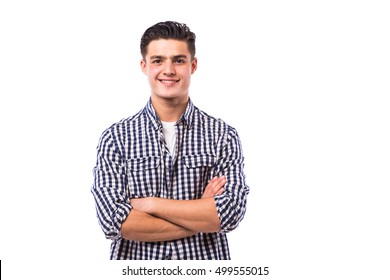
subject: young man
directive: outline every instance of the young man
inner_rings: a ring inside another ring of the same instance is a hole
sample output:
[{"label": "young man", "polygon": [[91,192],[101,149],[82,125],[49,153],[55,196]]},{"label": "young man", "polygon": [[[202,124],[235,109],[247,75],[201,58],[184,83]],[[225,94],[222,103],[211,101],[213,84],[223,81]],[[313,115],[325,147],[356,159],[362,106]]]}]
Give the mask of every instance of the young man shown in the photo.
[{"label": "young man", "polygon": [[197,59],[195,55],[195,34],[184,24],[169,21],[158,23],[146,30],[141,40],[141,68],[147,77],[151,88],[151,97],[145,107],[135,115],[116,123],[102,133],[97,149],[97,162],[94,171],[94,183],[92,189],[96,204],[98,220],[107,238],[112,239],[110,259],[230,259],[226,233],[235,229],[243,218],[246,210],[246,202],[249,189],[246,184],[243,170],[244,162],[240,140],[235,129],[219,119],[211,117],[194,106],[189,97],[189,91],[191,76],[197,69]]}]

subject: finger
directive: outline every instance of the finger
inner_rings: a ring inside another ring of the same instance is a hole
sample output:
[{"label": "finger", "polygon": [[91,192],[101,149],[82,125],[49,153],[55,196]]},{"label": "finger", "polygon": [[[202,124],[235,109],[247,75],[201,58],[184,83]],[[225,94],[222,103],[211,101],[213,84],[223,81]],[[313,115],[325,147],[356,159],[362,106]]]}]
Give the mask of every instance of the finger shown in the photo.
[{"label": "finger", "polygon": [[203,197],[210,197],[215,196],[215,195],[220,193],[221,188],[225,185],[226,181],[226,177],[224,176],[220,177],[214,177],[209,183],[206,187],[202,196]]},{"label": "finger", "polygon": [[220,186],[225,184],[226,180],[226,177],[224,176],[222,176],[218,178],[213,182],[213,186],[216,187],[220,187]]},{"label": "finger", "polygon": [[212,183],[211,188],[215,190],[219,189],[224,186],[224,185],[226,182],[226,177],[224,176],[222,176],[218,178]]},{"label": "finger", "polygon": [[208,185],[215,183],[219,178],[220,177],[216,176],[212,178],[208,183]]},{"label": "finger", "polygon": [[220,188],[216,194],[217,195],[223,194],[222,193],[226,190],[224,188]]},{"label": "finger", "polygon": [[213,178],[206,187],[207,191],[211,192],[209,193],[214,193],[218,188],[219,190],[220,181],[221,183],[221,178],[215,177],[217,178]]},{"label": "finger", "polygon": [[202,197],[209,197],[213,196],[213,187],[215,183],[218,178],[219,177],[213,177],[209,182],[205,188],[203,192]]}]

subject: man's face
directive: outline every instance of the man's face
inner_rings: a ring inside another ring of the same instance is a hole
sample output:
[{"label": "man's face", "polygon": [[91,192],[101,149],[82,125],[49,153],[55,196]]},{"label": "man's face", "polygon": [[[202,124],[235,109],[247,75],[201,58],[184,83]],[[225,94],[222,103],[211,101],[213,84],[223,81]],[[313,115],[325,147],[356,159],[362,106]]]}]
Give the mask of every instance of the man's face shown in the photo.
[{"label": "man's face", "polygon": [[197,66],[197,58],[192,59],[187,46],[186,42],[170,39],[161,39],[152,41],[148,45],[145,59],[141,61],[141,68],[142,70],[148,78],[151,88],[152,97],[156,98],[186,100],[188,96],[191,76],[196,70]]}]

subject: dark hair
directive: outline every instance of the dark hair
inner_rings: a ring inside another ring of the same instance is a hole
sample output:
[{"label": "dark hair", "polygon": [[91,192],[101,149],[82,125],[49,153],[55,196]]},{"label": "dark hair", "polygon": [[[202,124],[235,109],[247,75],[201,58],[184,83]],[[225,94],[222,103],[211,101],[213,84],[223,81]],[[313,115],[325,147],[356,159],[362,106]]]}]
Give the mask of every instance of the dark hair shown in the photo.
[{"label": "dark hair", "polygon": [[195,41],[196,37],[194,33],[189,29],[189,27],[184,24],[173,21],[166,21],[164,22],[160,22],[148,28],[144,33],[141,39],[140,46],[141,54],[144,59],[147,52],[147,47],[151,41],[155,40],[164,39],[173,39],[182,41],[186,42],[190,53],[192,58],[194,58],[196,50],[195,45]]}]

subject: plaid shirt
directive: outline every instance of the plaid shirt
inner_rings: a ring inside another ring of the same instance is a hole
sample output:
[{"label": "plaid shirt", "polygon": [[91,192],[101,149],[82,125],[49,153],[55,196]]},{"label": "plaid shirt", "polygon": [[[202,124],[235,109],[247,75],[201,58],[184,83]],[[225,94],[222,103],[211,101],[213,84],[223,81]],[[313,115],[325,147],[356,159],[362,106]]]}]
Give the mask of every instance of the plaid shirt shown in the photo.
[{"label": "plaid shirt", "polygon": [[[177,135],[176,156],[172,158],[164,141],[161,123],[149,99],[149,103],[138,113],[113,125],[102,133],[97,149],[97,162],[94,171],[94,182],[92,188],[99,223],[106,237],[112,240],[110,259],[230,259],[226,233],[236,228],[244,216],[246,209],[246,201],[249,190],[245,182],[244,168],[244,160],[240,141],[236,130],[225,123],[206,114],[193,105],[190,100],[184,113],[175,125]],[[176,240],[160,242],[146,242],[127,240],[121,237],[121,226],[131,210],[130,199],[153,196],[172,199],[189,200],[201,198],[204,189],[211,177],[224,175],[227,179],[223,194],[214,197],[222,231],[215,233],[199,233],[192,236]]]}]

